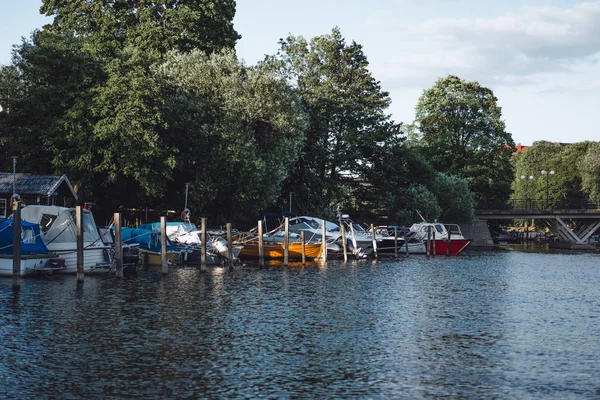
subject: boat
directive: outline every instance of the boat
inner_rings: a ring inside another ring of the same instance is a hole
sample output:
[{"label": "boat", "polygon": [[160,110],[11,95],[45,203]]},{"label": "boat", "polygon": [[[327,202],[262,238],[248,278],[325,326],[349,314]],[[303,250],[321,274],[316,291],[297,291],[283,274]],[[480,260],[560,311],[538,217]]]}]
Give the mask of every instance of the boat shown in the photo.
[{"label": "boat", "polygon": [[[182,263],[190,265],[201,264],[201,232],[196,225],[186,220],[183,221],[171,221],[166,223],[166,234],[169,239],[182,254]],[[228,260],[229,256],[227,241],[225,238],[226,232],[213,230],[207,231],[206,262],[209,265],[219,265]],[[160,233],[161,226],[159,222],[140,224],[139,228],[152,230]],[[241,246],[232,246],[232,262],[236,261],[241,250]]]},{"label": "boat", "polygon": [[413,232],[409,229],[392,225],[390,226],[378,226],[375,228],[376,238],[377,254],[386,255],[405,254],[426,254],[426,248],[424,242]]},{"label": "boat", "polygon": [[[264,259],[283,259],[285,252],[285,243],[283,235],[275,234],[277,235],[263,235],[263,255]],[[248,258],[259,258],[259,248],[258,235],[250,234],[241,235],[235,242],[242,245],[239,256],[241,259]],[[302,243],[291,238],[288,245],[288,260],[298,260],[302,259]],[[321,243],[305,243],[304,246],[306,259],[314,259],[321,256],[323,247]]]},{"label": "boat", "polygon": [[[138,248],[139,257],[142,263],[146,265],[162,265],[162,245],[160,231],[149,229],[122,227],[121,232],[122,242],[126,245],[136,245]],[[167,262],[171,264],[180,264],[182,253],[171,241],[167,236]]]},{"label": "boat", "polygon": [[[76,208],[47,205],[27,205],[21,209],[21,216],[22,220],[39,225],[42,240],[50,252],[57,254],[58,258],[64,260],[65,268],[56,272],[73,274],[77,272],[77,230],[75,218]],[[91,211],[83,208],[83,269],[85,274],[94,275],[101,275],[109,273],[112,269],[112,261],[110,257],[111,246],[104,244],[102,241]]]},{"label": "boat", "polygon": [[[24,277],[42,273],[50,273],[64,269],[64,263],[60,262],[57,255],[50,252],[41,239],[39,225],[31,223],[25,221],[21,221],[21,244],[19,276]],[[6,219],[0,223],[0,276],[8,277],[13,276],[13,219]]]},{"label": "boat", "polygon": [[[445,224],[437,222],[432,222],[423,221],[412,225],[409,230],[426,245],[424,252],[427,253],[428,248],[430,254],[443,254],[458,255],[469,246],[471,240],[464,237],[461,232],[460,227],[456,224]],[[447,246],[450,245],[449,252]]]}]

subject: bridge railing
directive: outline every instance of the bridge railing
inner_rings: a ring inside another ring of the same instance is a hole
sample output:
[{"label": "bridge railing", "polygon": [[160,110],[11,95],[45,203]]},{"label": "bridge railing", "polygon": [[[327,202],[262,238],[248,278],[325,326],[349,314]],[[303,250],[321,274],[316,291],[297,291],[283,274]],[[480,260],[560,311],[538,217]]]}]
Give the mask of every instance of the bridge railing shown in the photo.
[{"label": "bridge railing", "polygon": [[595,209],[600,210],[600,201],[593,202],[586,200],[565,200],[565,199],[558,201],[549,200],[547,203],[546,200],[528,199],[512,199],[503,204],[497,202],[488,204],[482,203],[478,204],[477,209],[493,209],[516,210],[546,210],[569,209]]}]

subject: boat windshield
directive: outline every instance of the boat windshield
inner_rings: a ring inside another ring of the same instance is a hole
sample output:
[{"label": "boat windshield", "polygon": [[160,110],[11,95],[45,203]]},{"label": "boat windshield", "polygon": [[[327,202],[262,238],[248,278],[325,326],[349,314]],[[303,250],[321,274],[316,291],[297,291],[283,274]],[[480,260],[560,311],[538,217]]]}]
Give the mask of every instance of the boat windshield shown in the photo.
[{"label": "boat windshield", "polygon": [[444,230],[441,224],[436,224],[434,225],[436,230],[441,234],[442,233],[444,233]]}]

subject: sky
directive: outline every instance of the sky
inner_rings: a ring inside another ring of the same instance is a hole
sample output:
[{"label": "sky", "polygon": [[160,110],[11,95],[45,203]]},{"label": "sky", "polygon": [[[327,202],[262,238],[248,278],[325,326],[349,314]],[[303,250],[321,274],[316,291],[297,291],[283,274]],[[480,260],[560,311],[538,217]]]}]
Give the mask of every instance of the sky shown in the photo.
[{"label": "sky", "polygon": [[[279,39],[291,35],[301,35],[307,39],[329,33],[337,25],[348,43],[354,41],[362,45],[373,76],[390,95],[392,102],[389,112],[396,122],[413,123],[414,108],[424,90],[434,85],[437,79],[452,74],[468,81],[477,81],[492,90],[498,99],[507,131],[511,133],[515,142],[529,145],[539,140],[569,143],[587,140],[600,141],[600,1],[553,0],[390,0],[238,0],[234,27],[242,37],[236,47],[237,55],[249,65],[254,65],[268,54],[277,53]],[[0,7],[3,11],[0,27],[0,64],[9,64],[12,45],[20,43],[22,37],[28,38],[32,31],[51,21],[38,13],[42,0],[0,0]]]}]

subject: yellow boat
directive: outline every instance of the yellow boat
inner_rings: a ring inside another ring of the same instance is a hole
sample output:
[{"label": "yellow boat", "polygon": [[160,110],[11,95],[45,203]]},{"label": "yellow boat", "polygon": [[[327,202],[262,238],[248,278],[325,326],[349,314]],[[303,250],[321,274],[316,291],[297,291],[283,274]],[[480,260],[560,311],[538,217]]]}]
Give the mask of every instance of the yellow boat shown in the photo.
[{"label": "yellow boat", "polygon": [[[264,259],[284,259],[284,242],[264,242],[263,247]],[[239,257],[242,258],[259,258],[259,247],[258,242],[253,240],[249,242],[244,242]],[[322,245],[317,243],[305,243],[305,255],[307,259],[312,259],[317,258],[321,255],[322,249]],[[298,242],[290,242],[288,249],[288,259],[293,260],[293,259],[300,260],[302,257],[302,243]]]},{"label": "yellow boat", "polygon": [[[162,257],[161,253],[159,253],[145,249],[139,249],[139,256],[142,264],[147,265],[162,265]],[[181,261],[181,252],[177,251],[167,251],[167,263],[179,265]]]}]

